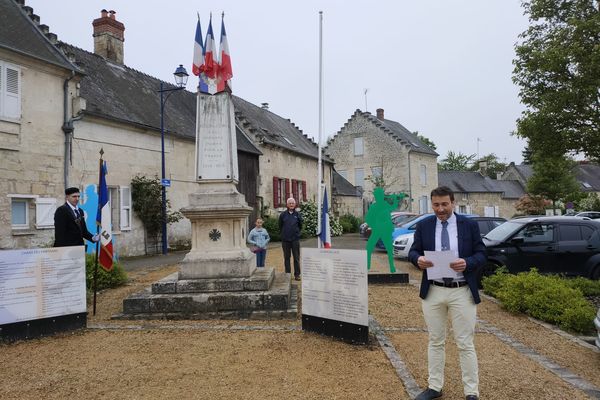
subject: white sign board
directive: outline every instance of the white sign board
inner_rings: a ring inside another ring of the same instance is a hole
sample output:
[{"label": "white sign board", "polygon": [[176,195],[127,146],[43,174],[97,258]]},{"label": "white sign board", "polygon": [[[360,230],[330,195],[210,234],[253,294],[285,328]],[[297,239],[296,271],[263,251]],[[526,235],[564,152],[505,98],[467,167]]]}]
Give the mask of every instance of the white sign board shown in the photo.
[{"label": "white sign board", "polygon": [[43,318],[86,312],[86,291],[84,246],[47,248],[0,251],[0,325]]},{"label": "white sign board", "polygon": [[322,249],[310,248],[303,248],[301,253],[302,277],[302,313],[308,315],[361,325],[368,326],[368,282],[365,250]]}]

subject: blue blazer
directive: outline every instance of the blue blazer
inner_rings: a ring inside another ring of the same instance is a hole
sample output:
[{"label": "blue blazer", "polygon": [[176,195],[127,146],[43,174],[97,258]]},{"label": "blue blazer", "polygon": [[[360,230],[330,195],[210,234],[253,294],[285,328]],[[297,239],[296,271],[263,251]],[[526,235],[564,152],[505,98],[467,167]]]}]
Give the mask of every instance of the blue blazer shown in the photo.
[{"label": "blue blazer", "polygon": [[[479,228],[476,222],[464,216],[455,213],[456,217],[458,235],[459,257],[465,259],[466,263],[466,268],[463,273],[466,281],[470,289],[476,304],[481,302],[478,290],[478,284],[477,279],[479,271],[487,261],[485,246],[481,239]],[[424,255],[424,250],[435,251],[435,232],[437,217],[434,215],[420,221],[417,225],[414,237],[414,241],[409,252],[409,261],[418,267],[417,262],[418,258]],[[425,268],[422,275],[422,281],[420,291],[420,297],[425,300],[430,286],[427,276],[427,271]]]}]

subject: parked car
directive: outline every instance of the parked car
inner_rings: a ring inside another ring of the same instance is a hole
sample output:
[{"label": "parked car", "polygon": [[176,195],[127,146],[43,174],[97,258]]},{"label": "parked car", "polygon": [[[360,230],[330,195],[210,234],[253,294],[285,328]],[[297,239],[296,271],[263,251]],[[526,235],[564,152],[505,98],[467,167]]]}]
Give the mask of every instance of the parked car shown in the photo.
[{"label": "parked car", "polygon": [[600,278],[600,221],[577,217],[566,217],[546,217],[511,219],[488,233],[483,238],[488,254],[488,262],[481,275],[491,275],[499,266],[506,266],[511,274],[529,270],[535,267],[541,273],[552,273],[587,277],[596,280]]},{"label": "parked car", "polygon": [[583,212],[580,212],[574,215],[574,216],[579,217],[586,217],[592,219],[600,219],[600,212],[594,211],[587,211]]},{"label": "parked car", "polygon": [[595,342],[598,347],[600,348],[600,307],[597,312],[596,319],[595,317],[594,322],[597,332],[597,334]]},{"label": "parked car", "polygon": [[[392,223],[395,227],[399,227],[408,219],[418,215],[417,213],[404,211],[396,211],[391,213],[391,217]],[[371,233],[371,229],[366,222],[359,226],[359,236],[366,240],[370,237]]]},{"label": "parked car", "polygon": [[[409,251],[414,239],[414,231],[402,234],[395,239],[393,244],[394,252],[394,257],[407,260]],[[477,221],[482,236],[483,236],[498,226],[506,221],[506,219],[499,217],[483,217],[467,214],[467,216]]]}]

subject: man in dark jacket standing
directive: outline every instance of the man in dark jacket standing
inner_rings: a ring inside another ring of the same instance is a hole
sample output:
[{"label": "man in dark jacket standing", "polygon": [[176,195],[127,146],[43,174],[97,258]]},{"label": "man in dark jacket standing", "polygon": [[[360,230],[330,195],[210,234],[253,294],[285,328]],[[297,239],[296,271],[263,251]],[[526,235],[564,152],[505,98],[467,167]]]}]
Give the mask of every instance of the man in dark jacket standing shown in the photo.
[{"label": "man in dark jacket standing", "polygon": [[[447,322],[451,319],[454,338],[459,351],[463,385],[466,400],[479,400],[479,382],[477,357],[474,345],[474,337],[476,322],[476,309],[480,299],[477,280],[478,272],[486,262],[486,249],[481,239],[478,224],[466,217],[454,213],[455,203],[454,194],[450,188],[442,186],[431,191],[431,203],[435,215],[424,219],[417,224],[413,244],[409,253],[409,261],[423,271],[420,292],[423,314],[429,331],[428,362],[429,377],[427,389],[418,395],[415,400],[431,400],[441,397],[444,380],[445,348]],[[448,265],[453,272],[444,272],[452,276],[436,279],[428,277],[428,269],[434,267],[434,263],[425,257],[425,251],[450,252],[455,258]]]},{"label": "man in dark jacket standing", "polygon": [[84,238],[93,242],[98,242],[98,235],[93,235],[87,230],[83,212],[78,206],[80,195],[79,189],[75,187],[70,187],[65,190],[66,198],[66,202],[62,206],[58,207],[54,215],[55,239],[54,247],[78,246],[84,244]]},{"label": "man in dark jacket standing", "polygon": [[293,256],[294,262],[294,276],[295,280],[300,280],[300,266],[299,262],[300,252],[300,242],[302,223],[302,216],[296,209],[296,202],[294,198],[288,198],[286,204],[287,210],[281,213],[279,217],[279,227],[281,235],[282,246],[284,257],[285,273],[291,273],[290,260],[290,252]]}]

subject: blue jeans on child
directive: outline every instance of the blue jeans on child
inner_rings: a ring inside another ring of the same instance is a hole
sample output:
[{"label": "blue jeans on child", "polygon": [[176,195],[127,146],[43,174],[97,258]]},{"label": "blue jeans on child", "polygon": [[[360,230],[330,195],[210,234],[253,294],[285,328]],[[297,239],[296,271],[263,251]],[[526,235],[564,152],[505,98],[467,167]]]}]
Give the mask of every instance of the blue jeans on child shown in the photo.
[{"label": "blue jeans on child", "polygon": [[257,249],[255,253],[256,255],[256,263],[257,267],[264,267],[266,255],[266,249]]}]

